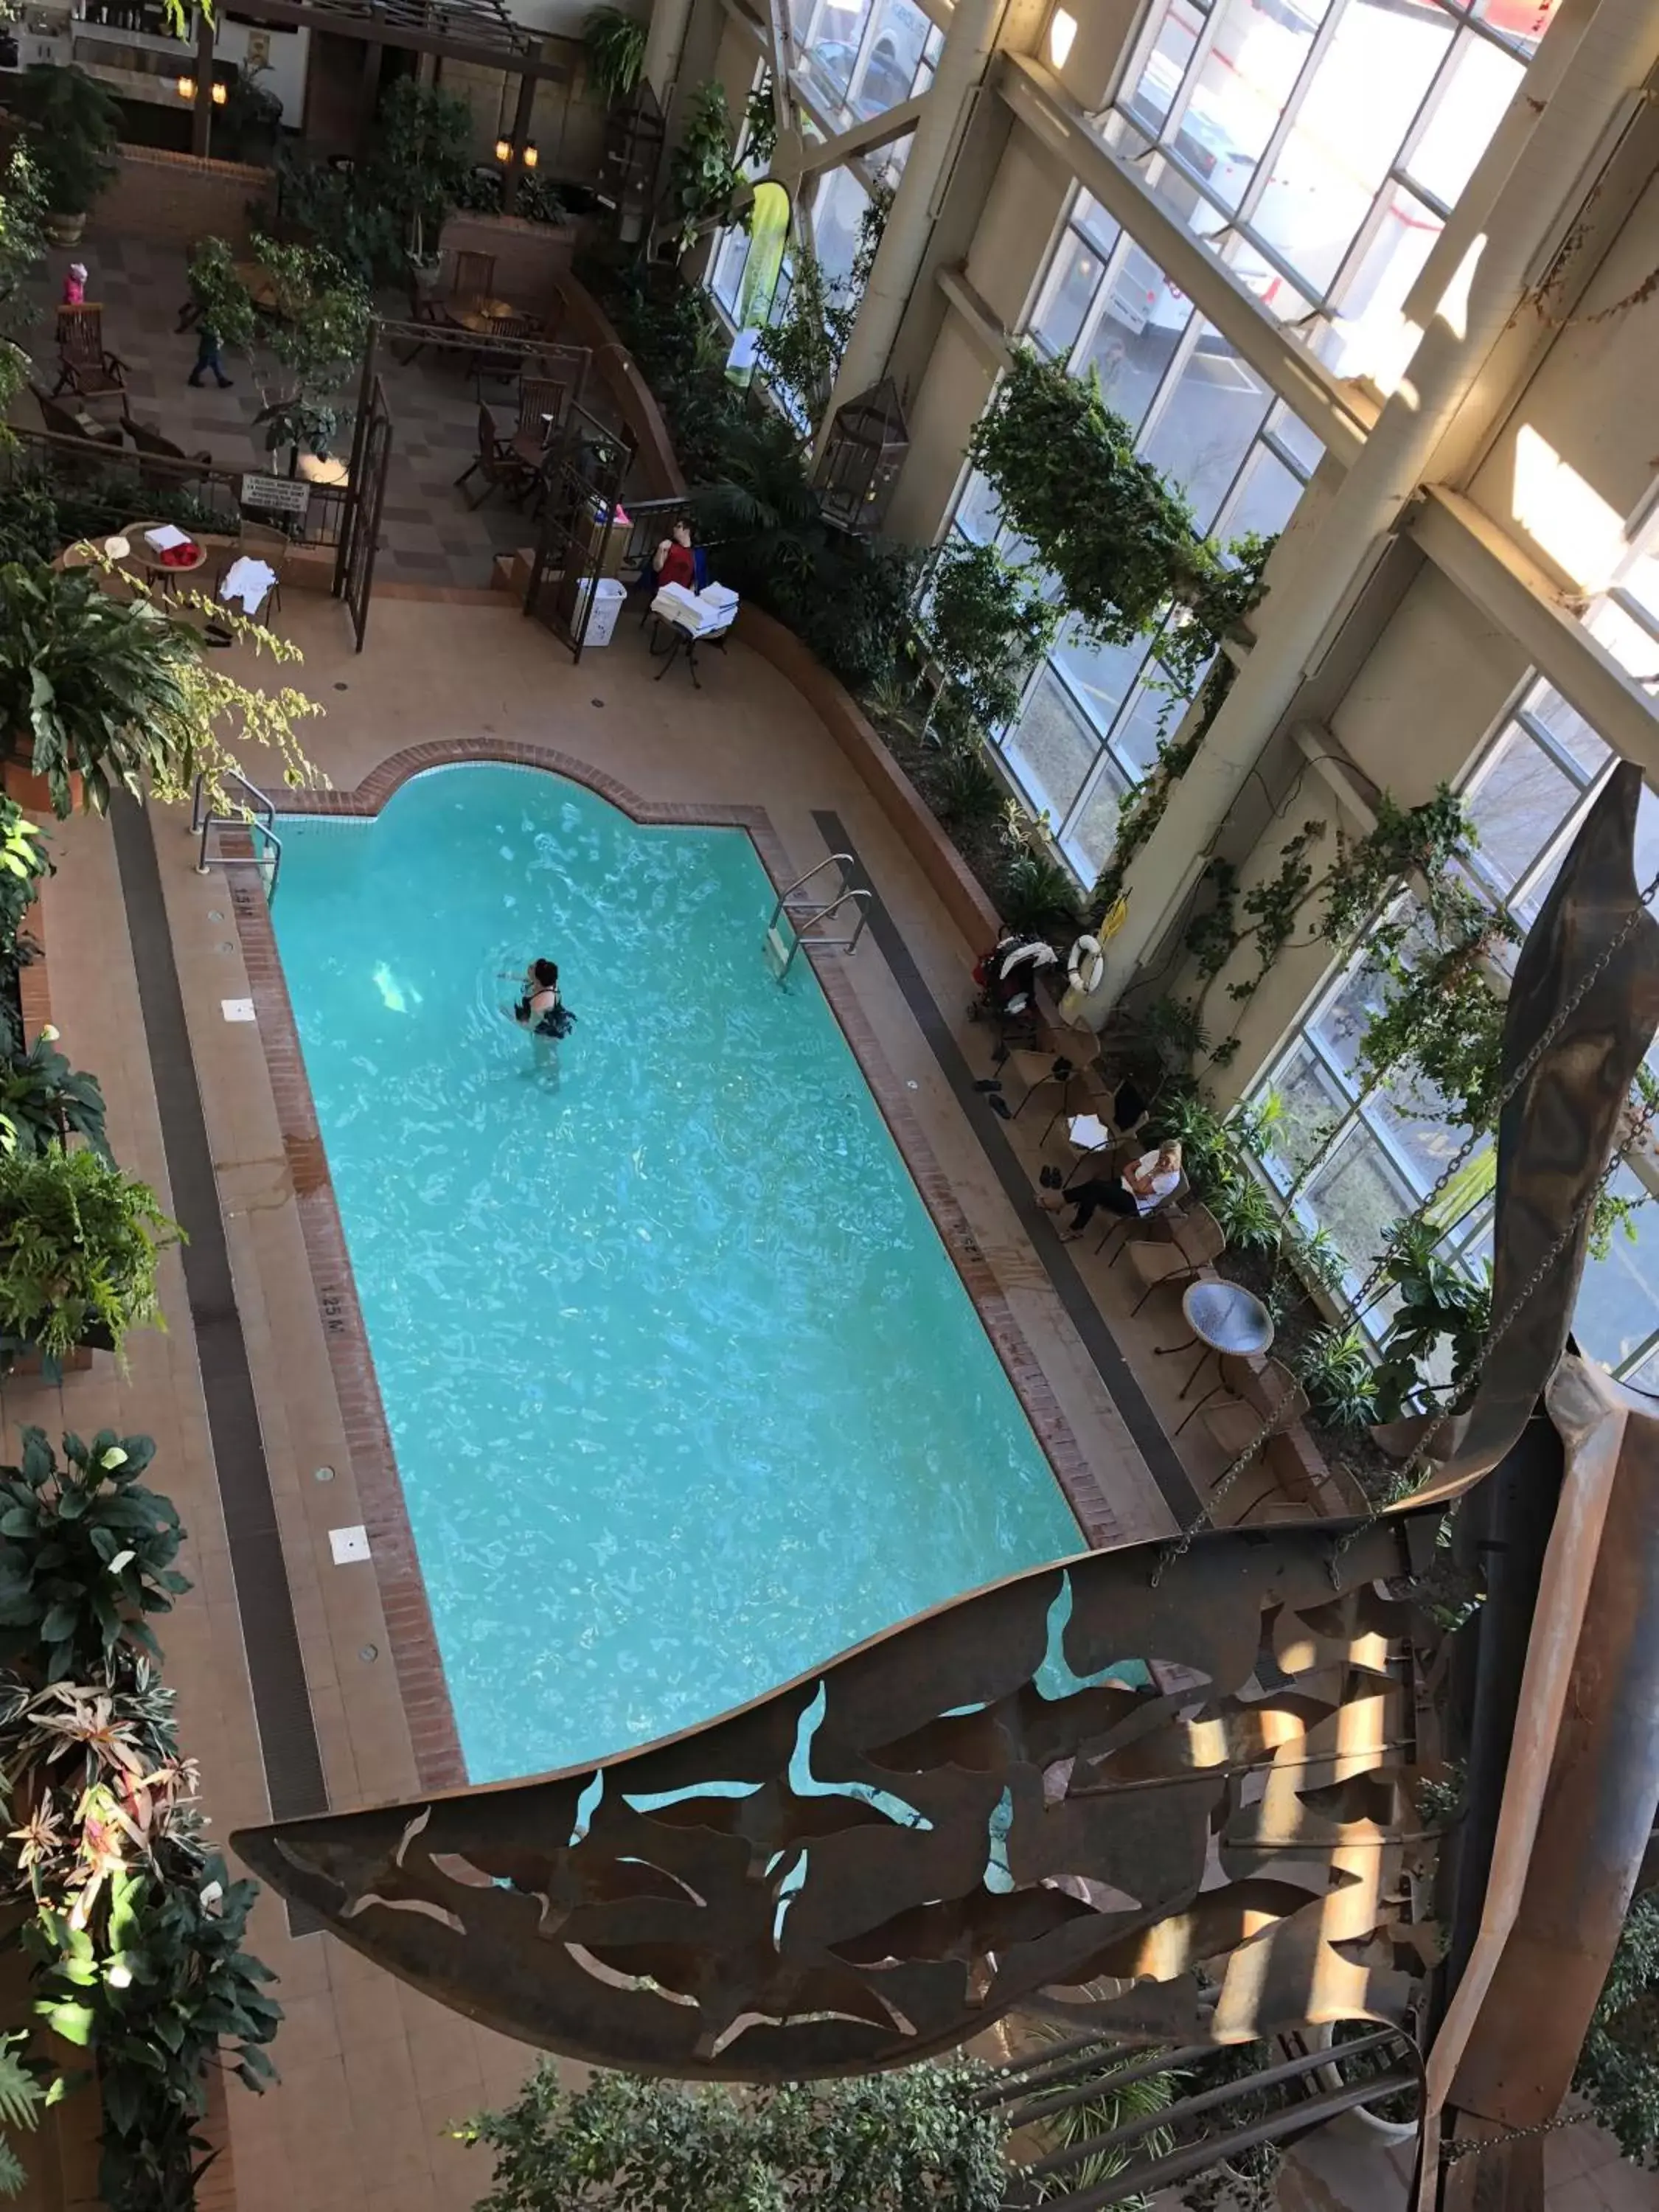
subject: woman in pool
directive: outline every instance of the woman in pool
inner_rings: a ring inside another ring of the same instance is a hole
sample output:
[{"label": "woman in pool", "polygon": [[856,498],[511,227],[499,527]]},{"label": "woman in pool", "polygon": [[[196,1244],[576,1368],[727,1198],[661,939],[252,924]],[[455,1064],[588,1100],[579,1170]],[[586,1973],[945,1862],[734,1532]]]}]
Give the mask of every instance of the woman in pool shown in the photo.
[{"label": "woman in pool", "polygon": [[557,1039],[566,1036],[575,1018],[562,1005],[559,988],[559,971],[556,962],[540,957],[532,962],[524,975],[522,994],[514,1010],[514,1019],[538,1038]]},{"label": "woman in pool", "polygon": [[1061,1232],[1061,1242],[1071,1242],[1082,1234],[1097,1209],[1127,1218],[1148,1214],[1176,1191],[1182,1175],[1182,1146],[1176,1141],[1145,1154],[1124,1170],[1118,1180],[1093,1176],[1066,1190],[1042,1194],[1039,1201],[1046,1209],[1056,1212],[1067,1204],[1076,1207],[1071,1224]]}]

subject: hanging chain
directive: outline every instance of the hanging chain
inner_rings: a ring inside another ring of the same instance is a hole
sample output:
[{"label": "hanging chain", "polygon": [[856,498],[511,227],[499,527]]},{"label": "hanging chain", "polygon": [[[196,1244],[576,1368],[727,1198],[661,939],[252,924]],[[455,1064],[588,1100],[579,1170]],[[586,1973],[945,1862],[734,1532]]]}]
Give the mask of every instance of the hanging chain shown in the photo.
[{"label": "hanging chain", "polygon": [[1448,2165],[1513,2142],[1544,2136],[1583,2124],[1583,2115],[1559,2114],[1550,2119],[1523,2128],[1511,2130],[1485,2138],[1452,2137],[1442,2139],[1439,2150],[1441,2163]]},{"label": "hanging chain", "polygon": [[[1626,921],[1561,1006],[1545,1030],[1502,1088],[1480,1126],[1470,1134],[1417,1210],[1420,1218],[1467,1163],[1479,1143],[1630,938],[1659,889],[1656,872]],[[1659,1110],[1659,1091],[1632,1121],[1626,1138],[1503,1316],[1491,1319],[1470,1364],[1477,1371],[1528,1303],[1630,1152],[1646,1136]],[[1151,1583],[1158,1587],[1168,1565],[1188,1553],[1196,1534],[1211,1522],[1216,1507],[1277,1430],[1294,1393],[1288,1391],[1210,1491],[1198,1513],[1161,1552]],[[1339,1541],[1333,1553],[1332,1571],[1351,1544],[1374,1527],[1385,1512],[1414,1491],[1434,1442],[1454,1415],[1449,1408],[1442,1409],[1419,1441],[1402,1472],[1362,1522]],[[1355,1313],[1362,1312],[1390,1265],[1386,1249],[1352,1302]]]}]

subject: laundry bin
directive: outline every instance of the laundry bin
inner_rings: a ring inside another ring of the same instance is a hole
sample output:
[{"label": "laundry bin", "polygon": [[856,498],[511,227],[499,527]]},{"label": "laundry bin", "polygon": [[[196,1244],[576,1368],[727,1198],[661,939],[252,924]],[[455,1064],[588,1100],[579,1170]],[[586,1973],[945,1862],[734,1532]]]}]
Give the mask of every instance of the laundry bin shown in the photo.
[{"label": "laundry bin", "polygon": [[580,629],[588,596],[588,587],[585,581],[578,592],[574,627],[584,647],[604,647],[612,641],[617,623],[626,598],[626,588],[617,579],[600,576],[592,586],[593,603],[584,637]]}]

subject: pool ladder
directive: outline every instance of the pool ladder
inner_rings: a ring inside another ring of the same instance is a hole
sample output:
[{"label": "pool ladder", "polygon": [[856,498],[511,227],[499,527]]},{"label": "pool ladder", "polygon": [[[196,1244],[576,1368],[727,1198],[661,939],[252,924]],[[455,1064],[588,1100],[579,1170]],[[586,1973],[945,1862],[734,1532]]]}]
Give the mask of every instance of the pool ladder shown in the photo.
[{"label": "pool ladder", "polygon": [[[191,833],[199,836],[198,873],[206,875],[212,862],[226,867],[254,866],[259,871],[268,904],[274,896],[282,860],[283,842],[274,826],[276,813],[270,798],[233,768],[222,772],[224,783],[240,787],[245,802],[237,812],[216,811],[208,799],[203,774],[195,778],[192,798]],[[228,830],[246,834],[250,849],[245,852],[209,847],[215,830]]]},{"label": "pool ladder", "polygon": [[[766,956],[780,982],[785,979],[801,946],[845,953],[853,951],[860,940],[868,918],[869,887],[851,884],[848,874],[857,864],[850,853],[834,854],[800,877],[779,896],[769,919],[763,945]],[[809,933],[849,905],[855,917],[850,936]],[[833,896],[821,902],[817,892],[806,893],[805,887],[831,869],[837,871],[838,887]],[[786,918],[790,925],[790,938],[787,943],[781,926]]]}]

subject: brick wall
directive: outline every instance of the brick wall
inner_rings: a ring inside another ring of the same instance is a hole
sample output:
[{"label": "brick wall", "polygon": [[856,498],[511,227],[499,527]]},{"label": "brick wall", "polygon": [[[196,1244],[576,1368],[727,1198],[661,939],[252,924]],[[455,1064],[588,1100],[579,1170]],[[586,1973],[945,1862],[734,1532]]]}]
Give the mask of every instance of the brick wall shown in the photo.
[{"label": "brick wall", "polygon": [[165,150],[124,144],[118,149],[120,168],[113,183],[95,203],[88,216],[87,238],[137,236],[186,249],[202,237],[218,234],[240,248],[252,234],[246,206],[259,200],[270,188],[270,173],[265,168],[193,157]]}]

